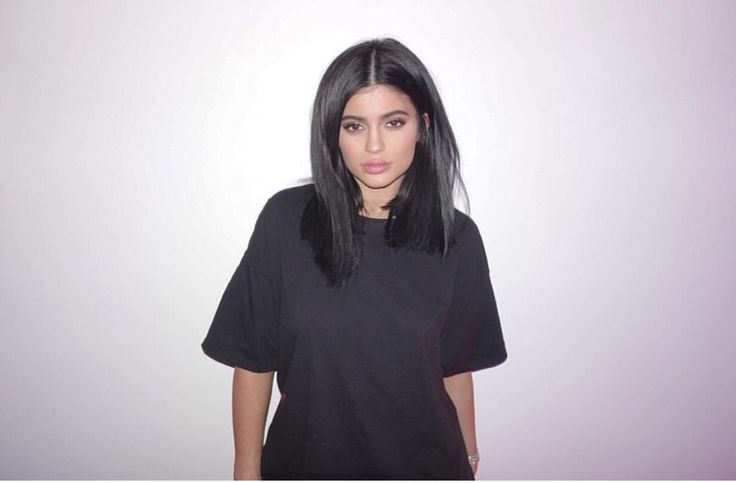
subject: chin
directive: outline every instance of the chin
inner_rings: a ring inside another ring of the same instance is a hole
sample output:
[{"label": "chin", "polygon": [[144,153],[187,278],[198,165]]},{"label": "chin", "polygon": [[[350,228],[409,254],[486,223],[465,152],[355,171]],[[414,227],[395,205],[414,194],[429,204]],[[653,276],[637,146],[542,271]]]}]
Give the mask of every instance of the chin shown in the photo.
[{"label": "chin", "polygon": [[400,183],[404,175],[398,176],[373,176],[367,177],[363,176],[358,178],[361,184],[368,188],[378,190],[387,188],[397,183]]}]

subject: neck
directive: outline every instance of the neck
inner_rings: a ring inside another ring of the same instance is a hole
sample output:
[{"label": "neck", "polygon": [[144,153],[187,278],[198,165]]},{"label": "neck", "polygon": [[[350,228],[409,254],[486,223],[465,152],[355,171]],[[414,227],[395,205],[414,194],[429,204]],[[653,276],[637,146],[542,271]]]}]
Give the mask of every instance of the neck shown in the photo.
[{"label": "neck", "polygon": [[389,210],[381,208],[392,200],[398,193],[403,180],[403,175],[389,185],[381,188],[372,188],[362,183],[359,179],[355,178],[358,185],[361,191],[363,202],[363,208],[360,214],[372,218],[376,218],[387,219],[389,215]]},{"label": "neck", "polygon": [[363,208],[361,211],[362,215],[370,218],[387,219],[389,211],[380,207],[383,204],[374,204],[370,203],[366,200],[364,200]]},{"label": "neck", "polygon": [[363,200],[363,208],[361,211],[361,215],[373,218],[387,219],[389,215],[389,210],[381,207],[385,205],[396,196],[398,190],[386,190],[388,189],[377,190],[361,187],[361,191]]}]

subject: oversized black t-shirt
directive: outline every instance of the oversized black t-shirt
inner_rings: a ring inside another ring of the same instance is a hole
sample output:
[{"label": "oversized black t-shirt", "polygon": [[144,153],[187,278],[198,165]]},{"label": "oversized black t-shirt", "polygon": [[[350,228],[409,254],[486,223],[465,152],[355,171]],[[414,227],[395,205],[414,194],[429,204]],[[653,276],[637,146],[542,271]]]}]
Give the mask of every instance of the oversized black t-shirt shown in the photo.
[{"label": "oversized black t-shirt", "polygon": [[257,372],[275,371],[281,396],[262,451],[261,469],[263,479],[473,479],[454,404],[444,388],[443,377],[496,366],[505,360],[507,355],[482,240],[476,225],[469,217],[456,209],[455,240],[447,256],[387,247],[382,239],[386,220],[364,218],[363,252],[357,271],[345,289],[330,288],[314,260],[310,244],[300,237],[301,214],[315,191],[312,184],[282,190],[270,198],[259,215],[247,249],[226,288],[202,347],[207,355],[224,364]]}]

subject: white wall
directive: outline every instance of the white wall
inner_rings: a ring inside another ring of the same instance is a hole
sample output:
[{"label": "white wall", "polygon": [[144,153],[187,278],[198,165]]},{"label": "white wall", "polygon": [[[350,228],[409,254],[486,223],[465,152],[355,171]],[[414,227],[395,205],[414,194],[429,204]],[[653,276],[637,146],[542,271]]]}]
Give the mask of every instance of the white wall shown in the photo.
[{"label": "white wall", "polygon": [[736,4],[729,1],[561,1],[498,2],[22,1],[0,1],[0,378],[0,478],[196,479],[231,478],[230,370],[205,357],[199,348],[222,292],[244,249],[257,214],[268,196],[308,175],[309,108],[320,77],[330,60],[347,46],[370,37],[393,35],[418,53],[436,77],[461,148],[473,215],[483,232],[510,356],[504,366],[475,373],[478,437],[482,458],[477,478],[735,478],[736,373],[733,368],[736,265],[735,175],[736,95]]}]

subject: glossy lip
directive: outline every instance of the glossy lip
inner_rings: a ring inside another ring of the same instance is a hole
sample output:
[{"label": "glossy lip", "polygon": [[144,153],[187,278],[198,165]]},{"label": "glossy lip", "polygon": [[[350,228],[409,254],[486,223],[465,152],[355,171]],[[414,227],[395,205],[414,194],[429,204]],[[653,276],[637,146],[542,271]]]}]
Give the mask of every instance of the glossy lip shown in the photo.
[{"label": "glossy lip", "polygon": [[382,173],[386,171],[390,168],[391,164],[390,162],[382,160],[378,160],[374,161],[370,161],[361,165],[363,171],[369,174],[378,174]]}]

